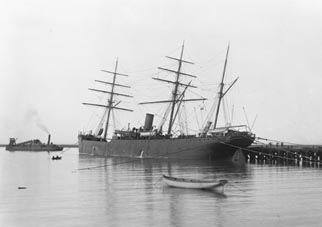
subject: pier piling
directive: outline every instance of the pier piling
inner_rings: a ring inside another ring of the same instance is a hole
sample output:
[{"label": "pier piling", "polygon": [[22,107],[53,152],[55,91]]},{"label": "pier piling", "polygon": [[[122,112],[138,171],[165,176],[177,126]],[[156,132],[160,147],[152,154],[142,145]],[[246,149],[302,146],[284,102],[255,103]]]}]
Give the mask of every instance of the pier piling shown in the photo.
[{"label": "pier piling", "polygon": [[252,162],[278,163],[301,164],[309,164],[318,165],[322,164],[321,162],[322,152],[322,146],[317,146],[295,145],[284,145],[284,143],[276,144],[274,145],[270,143],[270,144],[253,145],[247,149],[242,149],[247,161]]}]

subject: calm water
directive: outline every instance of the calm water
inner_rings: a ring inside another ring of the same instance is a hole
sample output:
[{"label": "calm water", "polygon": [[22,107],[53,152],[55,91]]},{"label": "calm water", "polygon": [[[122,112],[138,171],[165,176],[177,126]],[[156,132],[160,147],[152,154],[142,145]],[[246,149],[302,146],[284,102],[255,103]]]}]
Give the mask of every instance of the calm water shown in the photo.
[{"label": "calm water", "polygon": [[[0,147],[0,226],[322,226],[322,167],[280,166],[249,164],[242,166],[221,162],[210,163],[206,162],[197,163],[183,162],[170,163],[166,161],[154,160],[141,160],[125,163],[128,159],[102,158],[97,158],[89,156],[79,156],[76,149],[69,150],[63,154],[63,159],[54,161],[50,159],[52,154],[45,153],[21,152],[9,152]],[[195,178],[219,178],[228,179],[230,183],[226,187],[224,195],[208,191],[169,188],[162,185],[160,178],[162,174]],[[75,171],[75,169],[95,166],[106,165],[105,167],[88,170]],[[19,190],[20,185],[28,188]]]}]

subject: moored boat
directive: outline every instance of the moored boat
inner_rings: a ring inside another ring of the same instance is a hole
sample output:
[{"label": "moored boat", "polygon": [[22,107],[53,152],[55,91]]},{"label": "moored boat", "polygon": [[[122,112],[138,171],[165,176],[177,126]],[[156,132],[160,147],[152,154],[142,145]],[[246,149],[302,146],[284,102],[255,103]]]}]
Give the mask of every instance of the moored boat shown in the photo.
[{"label": "moored boat", "polygon": [[183,188],[196,189],[216,189],[220,188],[223,189],[224,187],[228,182],[227,180],[202,180],[196,179],[180,178],[163,175],[163,182],[167,185],[171,187]]},{"label": "moored boat", "polygon": [[26,142],[17,143],[16,139],[14,138],[10,138],[9,143],[6,147],[6,150],[11,151],[59,151],[63,150],[63,147],[52,143],[50,140],[51,139],[51,135],[48,135],[48,141],[46,145],[46,143],[42,143],[41,141],[37,139],[25,141]]},{"label": "moored boat", "polygon": [[61,156],[55,155],[57,156],[52,156],[52,160],[61,160],[63,158]]}]

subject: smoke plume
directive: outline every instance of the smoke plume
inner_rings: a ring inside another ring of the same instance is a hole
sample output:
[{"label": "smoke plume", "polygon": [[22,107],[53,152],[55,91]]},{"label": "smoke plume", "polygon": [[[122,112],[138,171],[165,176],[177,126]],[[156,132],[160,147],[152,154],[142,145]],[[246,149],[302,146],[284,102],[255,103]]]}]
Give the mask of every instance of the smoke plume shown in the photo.
[{"label": "smoke plume", "polygon": [[25,121],[31,123],[35,123],[38,128],[39,128],[48,134],[50,134],[49,131],[42,121],[38,112],[36,109],[32,109],[28,111],[25,116]]}]

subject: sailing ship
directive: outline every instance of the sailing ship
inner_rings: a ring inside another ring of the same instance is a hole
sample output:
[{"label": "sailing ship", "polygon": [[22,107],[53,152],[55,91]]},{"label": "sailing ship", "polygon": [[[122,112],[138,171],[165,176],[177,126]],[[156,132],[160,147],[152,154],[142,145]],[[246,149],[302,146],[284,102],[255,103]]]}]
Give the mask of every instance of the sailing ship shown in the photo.
[{"label": "sailing ship", "polygon": [[[87,154],[101,156],[113,156],[139,158],[157,158],[180,159],[202,159],[207,160],[230,159],[234,154],[236,150],[250,146],[254,142],[255,135],[248,130],[243,126],[232,126],[217,128],[218,117],[221,103],[223,98],[227,93],[236,81],[224,91],[224,80],[229,50],[229,44],[227,50],[223,73],[218,94],[219,99],[217,105],[215,118],[214,122],[207,121],[201,131],[195,135],[179,134],[181,135],[174,135],[173,128],[177,120],[179,111],[183,103],[188,102],[192,102],[205,100],[205,98],[193,99],[189,99],[185,98],[186,90],[192,88],[197,88],[190,83],[183,82],[183,77],[196,78],[196,76],[182,72],[182,64],[194,64],[183,59],[184,47],[183,43],[181,50],[180,58],[165,56],[168,58],[178,62],[178,69],[174,70],[166,68],[159,67],[160,70],[166,71],[175,75],[175,80],[169,80],[158,78],[152,79],[162,82],[173,84],[173,89],[170,100],[147,102],[140,103],[141,105],[146,104],[156,104],[167,103],[168,107],[159,128],[153,127],[154,114],[146,113],[144,126],[137,128],[122,130],[115,130],[111,139],[107,139],[107,134],[110,124],[110,119],[113,111],[126,111],[133,112],[133,110],[121,107],[119,107],[120,101],[116,103],[115,96],[133,97],[122,93],[115,92],[115,87],[129,88],[131,87],[116,83],[116,76],[128,76],[117,71],[118,63],[117,59],[114,71],[101,70],[114,76],[112,82],[96,80],[96,82],[107,84],[111,86],[111,90],[89,89],[96,92],[108,93],[109,97],[107,105],[91,103],[82,103],[86,105],[102,107],[106,110],[105,128],[100,128],[95,134],[89,133],[81,133],[78,135],[79,149],[79,154]],[[169,121],[167,131],[163,131],[163,127],[166,121],[165,118]]]}]

